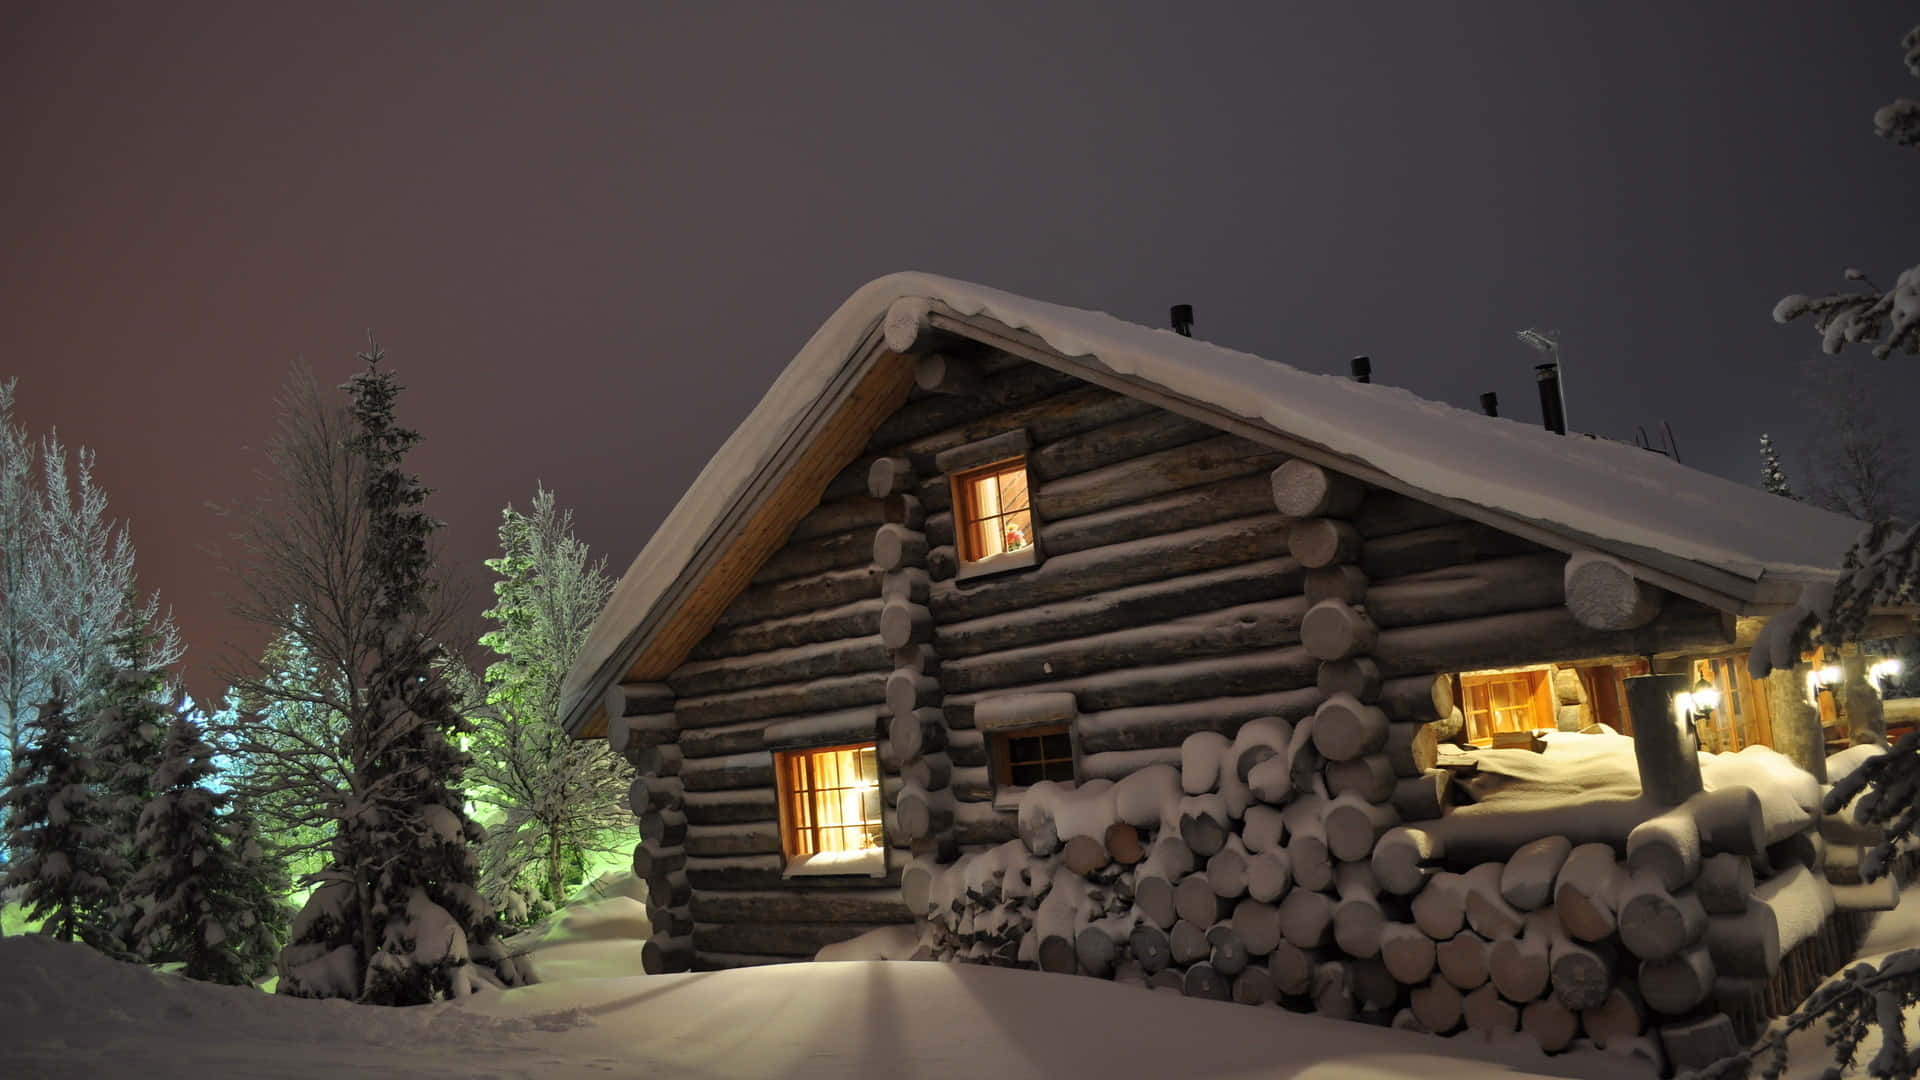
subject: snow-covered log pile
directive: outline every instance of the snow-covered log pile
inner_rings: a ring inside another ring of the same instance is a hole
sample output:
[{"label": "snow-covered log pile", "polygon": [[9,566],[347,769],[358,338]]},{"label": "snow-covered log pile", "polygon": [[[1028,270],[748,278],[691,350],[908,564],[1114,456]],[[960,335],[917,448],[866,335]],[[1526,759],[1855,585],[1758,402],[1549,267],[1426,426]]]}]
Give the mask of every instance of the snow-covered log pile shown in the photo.
[{"label": "snow-covered log pile", "polygon": [[1595,768],[1602,794],[1585,813],[1591,822],[1571,838],[1540,804],[1567,798],[1517,782],[1434,820],[1394,823],[1392,805],[1330,790],[1331,763],[1312,741],[1312,725],[1265,717],[1245,724],[1235,738],[1200,732],[1184,741],[1178,765],[1154,764],[1118,781],[1030,788],[1020,807],[1020,839],[965,856],[950,867],[918,866],[908,872],[902,894],[923,924],[926,955],[1120,979],[1212,998],[1293,1008],[1435,1032],[1526,1033],[1552,1053],[1586,1041],[1686,1065],[1794,1005],[1850,952],[1859,923],[1826,880],[1818,783],[1764,747],[1704,759],[1708,790],[1668,811],[1636,797],[1606,797],[1607,773],[1633,767],[1631,741],[1617,736],[1558,736],[1545,756],[1510,751],[1538,770],[1565,747],[1563,766]]}]

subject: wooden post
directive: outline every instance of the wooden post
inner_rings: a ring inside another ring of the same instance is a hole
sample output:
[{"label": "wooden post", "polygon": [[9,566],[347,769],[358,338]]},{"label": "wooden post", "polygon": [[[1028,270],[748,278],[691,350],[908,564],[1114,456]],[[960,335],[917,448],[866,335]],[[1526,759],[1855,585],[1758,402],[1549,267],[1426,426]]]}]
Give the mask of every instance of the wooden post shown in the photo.
[{"label": "wooden post", "polygon": [[1850,643],[1842,648],[1841,664],[1843,678],[1838,692],[1841,696],[1842,712],[1851,745],[1887,745],[1886,730],[1882,701],[1878,690],[1870,684],[1867,671],[1867,660],[1856,643]]},{"label": "wooden post", "polygon": [[1775,670],[1765,681],[1771,715],[1774,748],[1822,783],[1827,782],[1824,737],[1818,707],[1809,699],[1808,682],[1811,666],[1803,662],[1788,669]]},{"label": "wooden post", "polygon": [[1633,725],[1635,754],[1643,793],[1665,808],[1676,806],[1703,789],[1697,741],[1690,719],[1684,718],[1673,703],[1676,695],[1690,688],[1687,677],[1679,675],[1649,675],[1625,678],[1627,702]]}]

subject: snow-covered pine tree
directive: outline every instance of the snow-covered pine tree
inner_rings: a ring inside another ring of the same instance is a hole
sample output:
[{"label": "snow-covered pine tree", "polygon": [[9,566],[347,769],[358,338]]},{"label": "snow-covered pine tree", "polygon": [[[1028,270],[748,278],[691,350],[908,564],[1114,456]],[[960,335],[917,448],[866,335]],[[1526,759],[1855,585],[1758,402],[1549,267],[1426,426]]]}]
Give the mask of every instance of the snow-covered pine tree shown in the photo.
[{"label": "snow-covered pine tree", "polygon": [[1788,478],[1775,447],[1768,433],[1762,433],[1760,437],[1760,451],[1762,462],[1762,478],[1764,489],[1770,493],[1791,498],[1795,497]]},{"label": "snow-covered pine tree", "polygon": [[187,978],[247,986],[271,969],[285,915],[275,891],[286,883],[269,864],[262,865],[249,818],[226,813],[231,796],[208,788],[216,773],[214,754],[189,709],[178,709],[171,719],[161,762],[149,780],[157,793],[143,808],[133,848],[139,868],[127,882],[126,897],[139,914],[130,935],[139,955],[151,961],[181,962]]},{"label": "snow-covered pine tree", "polygon": [[12,416],[15,380],[0,383],[0,747],[9,762],[21,746],[34,701],[45,695],[41,666],[43,617],[40,612],[41,593],[38,580],[40,535],[35,525],[37,494],[34,481],[35,446]]},{"label": "snow-covered pine tree", "polygon": [[38,706],[28,726],[27,739],[10,772],[4,804],[9,865],[0,889],[17,890],[29,918],[44,920],[41,931],[64,941],[97,941],[110,930],[102,924],[101,913],[113,897],[111,882],[124,876],[124,866],[101,820],[90,785],[93,776],[78,722],[68,708],[64,689],[56,685],[53,695]]},{"label": "snow-covered pine tree", "polygon": [[374,591],[362,643],[374,656],[351,726],[354,765],[326,880],[294,923],[294,942],[283,955],[281,990],[307,996],[337,996],[348,963],[359,976],[352,992],[361,1001],[380,1004],[413,1004],[466,995],[484,982],[475,967],[489,967],[502,983],[523,981],[517,961],[500,954],[494,913],[476,888],[476,862],[470,846],[485,833],[465,815],[460,785],[468,758],[456,741],[468,728],[438,667],[440,651],[418,628],[431,588],[429,538],[438,525],[421,510],[428,490],[400,464],[419,436],[395,422],[394,403],[399,387],[391,372],[380,368],[382,351],[370,342],[365,369],[348,384],[352,422],[349,449],[364,465],[362,491],[366,512],[364,563]]},{"label": "snow-covered pine tree", "polygon": [[162,696],[166,693],[164,671],[152,666],[158,639],[141,623],[116,629],[111,638],[106,656],[93,673],[85,699],[93,703],[93,715],[84,730],[96,779],[95,800],[99,820],[119,861],[120,873],[108,880],[118,899],[104,915],[109,932],[96,944],[105,951],[124,959],[135,959],[135,924],[140,914],[124,895],[128,877],[139,862],[134,853],[137,832],[145,809],[156,790],[151,780],[164,759],[170,721]]},{"label": "snow-covered pine tree", "polygon": [[484,687],[471,687],[468,694],[485,699],[474,704],[472,798],[495,812],[482,849],[482,890],[498,910],[515,910],[522,902],[521,887],[552,906],[564,902],[567,875],[589,852],[608,849],[607,836],[631,828],[625,796],[631,772],[603,740],[573,740],[560,724],[561,685],[614,584],[605,572],[605,560],[591,561],[587,545],[573,535],[571,513],[556,509],[554,493],[538,488],[527,513],[506,507],[498,530],[503,554],[485,563],[501,577],[494,585],[496,603],[484,614],[497,625],[480,639],[498,658],[485,671]]}]

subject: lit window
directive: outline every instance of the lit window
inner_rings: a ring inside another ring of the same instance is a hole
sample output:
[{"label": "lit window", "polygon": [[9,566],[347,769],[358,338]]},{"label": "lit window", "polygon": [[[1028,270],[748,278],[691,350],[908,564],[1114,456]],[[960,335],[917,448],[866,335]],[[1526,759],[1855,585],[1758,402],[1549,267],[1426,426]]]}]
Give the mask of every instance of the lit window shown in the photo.
[{"label": "lit window", "polygon": [[964,563],[978,563],[1001,556],[1032,550],[1034,543],[1032,516],[1024,459],[1014,459],[956,475],[953,479],[956,532],[960,560]]},{"label": "lit window", "polygon": [[881,816],[880,770],[874,743],[813,750],[781,752],[775,755],[783,847],[790,873],[884,873],[884,843]]},{"label": "lit window", "polygon": [[1460,680],[1469,741],[1478,744],[1490,744],[1498,734],[1556,728],[1554,708],[1547,671],[1543,668],[1508,672],[1462,674]]},{"label": "lit window", "polygon": [[1071,784],[1075,779],[1071,739],[1066,725],[1052,725],[990,735],[994,767],[994,780],[997,788],[1026,787],[1044,780]]}]

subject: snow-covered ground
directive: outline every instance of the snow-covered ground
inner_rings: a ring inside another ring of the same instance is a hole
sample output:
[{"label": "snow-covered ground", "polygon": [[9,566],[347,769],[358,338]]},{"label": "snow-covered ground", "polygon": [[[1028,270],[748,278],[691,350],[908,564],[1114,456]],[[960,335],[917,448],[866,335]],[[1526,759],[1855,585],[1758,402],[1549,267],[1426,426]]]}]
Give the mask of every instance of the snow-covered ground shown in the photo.
[{"label": "snow-covered ground", "polygon": [[[282,998],[247,990],[199,984],[104,959],[86,948],[28,936],[0,939],[0,1077],[277,1077],[599,1078],[608,1076],[862,1078],[981,1076],[1002,1080],[1082,1076],[1239,1080],[1273,1077],[1432,1080],[1494,1076],[1646,1077],[1644,1065],[1592,1052],[1548,1058],[1518,1044],[1494,1046],[1468,1038],[1442,1039],[1259,1008],[1189,999],[1090,979],[970,966],[876,961],[828,963],[664,976],[637,974],[644,913],[630,896],[616,895],[570,909],[544,933],[535,956],[545,983],[429,1007],[392,1009]],[[1877,926],[1862,955],[1920,944],[1920,896]],[[1815,1032],[1796,1043],[1794,1074],[1814,1077],[1825,1060]]]}]

